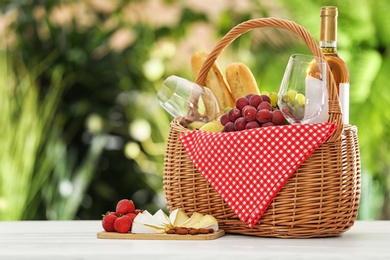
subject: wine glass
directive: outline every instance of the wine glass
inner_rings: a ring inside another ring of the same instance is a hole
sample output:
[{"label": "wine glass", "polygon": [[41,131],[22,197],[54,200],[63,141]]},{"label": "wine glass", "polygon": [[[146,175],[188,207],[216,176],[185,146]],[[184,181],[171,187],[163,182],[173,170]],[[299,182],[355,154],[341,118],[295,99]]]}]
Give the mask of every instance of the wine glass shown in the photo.
[{"label": "wine glass", "polygon": [[301,123],[312,123],[319,117],[324,108],[327,96],[326,62],[323,58],[311,55],[299,54],[295,54],[290,56],[280,87],[278,95],[278,105],[281,111],[288,122],[292,124]]},{"label": "wine glass", "polygon": [[181,117],[188,122],[199,121],[207,122],[213,120],[218,116],[220,112],[217,100],[211,90],[205,87],[202,87],[195,83],[180,77],[172,75],[165,79],[157,94],[157,99],[160,105],[171,115],[175,118]]}]

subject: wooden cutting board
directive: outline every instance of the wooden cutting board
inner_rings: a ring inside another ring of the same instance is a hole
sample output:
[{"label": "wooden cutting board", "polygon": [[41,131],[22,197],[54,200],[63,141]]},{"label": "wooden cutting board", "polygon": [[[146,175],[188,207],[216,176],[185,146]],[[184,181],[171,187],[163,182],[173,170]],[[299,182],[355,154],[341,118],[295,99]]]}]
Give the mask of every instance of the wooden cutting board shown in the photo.
[{"label": "wooden cutting board", "polygon": [[170,234],[140,234],[124,233],[110,232],[102,231],[97,233],[97,238],[104,239],[121,239],[144,240],[210,240],[215,239],[221,237],[225,234],[224,230],[219,230],[209,234],[186,235]]}]

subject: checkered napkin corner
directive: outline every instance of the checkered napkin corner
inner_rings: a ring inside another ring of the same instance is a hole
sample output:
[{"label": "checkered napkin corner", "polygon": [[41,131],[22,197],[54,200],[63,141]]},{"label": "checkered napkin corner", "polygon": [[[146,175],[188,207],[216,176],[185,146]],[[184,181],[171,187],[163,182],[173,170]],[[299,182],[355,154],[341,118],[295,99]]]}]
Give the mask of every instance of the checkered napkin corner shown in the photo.
[{"label": "checkered napkin corner", "polygon": [[179,137],[189,157],[199,171],[232,209],[241,221],[246,222],[251,228],[256,224],[279,191],[296,170],[336,129],[337,125],[333,123],[320,123],[316,124],[298,124],[258,128],[238,132],[220,133],[209,132],[197,130],[187,132]]}]

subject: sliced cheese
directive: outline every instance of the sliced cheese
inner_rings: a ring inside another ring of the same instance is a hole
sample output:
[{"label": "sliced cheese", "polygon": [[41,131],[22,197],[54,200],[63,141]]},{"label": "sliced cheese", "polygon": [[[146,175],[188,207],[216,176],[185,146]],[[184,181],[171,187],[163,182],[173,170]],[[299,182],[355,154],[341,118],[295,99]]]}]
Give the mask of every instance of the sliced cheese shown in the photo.
[{"label": "sliced cheese", "polygon": [[144,224],[136,222],[133,222],[131,230],[131,233],[138,234],[159,234],[164,233],[166,232],[165,228],[162,228]]},{"label": "sliced cheese", "polygon": [[217,231],[219,229],[218,222],[212,215],[207,214],[197,221],[198,222],[193,223],[191,227],[199,229],[202,228],[211,228],[215,230],[213,231]]},{"label": "sliced cheese", "polygon": [[185,227],[192,227],[193,224],[197,222],[202,218],[203,218],[204,215],[197,212],[194,212],[190,218],[180,226]]},{"label": "sliced cheese", "polygon": [[173,227],[173,226],[169,218],[162,209],[159,209],[153,216],[157,221],[161,223],[161,225],[165,226],[166,229],[169,229]]},{"label": "sliced cheese", "polygon": [[170,221],[174,227],[179,227],[183,225],[183,223],[184,223],[189,220],[189,217],[180,209],[175,209],[175,210],[171,212],[169,216],[170,220]]},{"label": "sliced cheese", "polygon": [[174,227],[200,228],[211,228],[215,230],[215,232],[219,228],[217,220],[213,216],[208,214],[204,215],[197,212],[194,212],[190,218],[180,209],[176,209],[172,211],[169,217],[160,209],[153,215],[146,210],[139,214],[134,218],[131,230],[132,233],[139,234],[143,233],[146,234],[158,234],[167,232],[170,229]]},{"label": "sliced cheese", "polygon": [[165,225],[163,224],[156,218],[146,210],[145,210],[141,213],[140,213],[134,218],[133,223],[147,224],[148,225],[153,226],[157,228],[161,228],[165,229]]}]

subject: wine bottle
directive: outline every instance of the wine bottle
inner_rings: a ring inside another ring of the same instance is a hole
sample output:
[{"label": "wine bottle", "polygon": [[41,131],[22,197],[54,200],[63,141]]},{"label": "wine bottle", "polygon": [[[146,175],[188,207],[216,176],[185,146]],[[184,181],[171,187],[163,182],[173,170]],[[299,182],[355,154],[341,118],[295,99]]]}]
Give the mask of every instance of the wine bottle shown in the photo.
[{"label": "wine bottle", "polygon": [[337,7],[333,6],[322,6],[321,11],[320,18],[321,16],[320,42],[320,47],[329,65],[335,81],[340,100],[342,113],[343,113],[342,119],[344,124],[349,124],[349,87],[350,77],[348,68],[346,64],[339,56],[337,52],[337,25],[338,11]]}]

